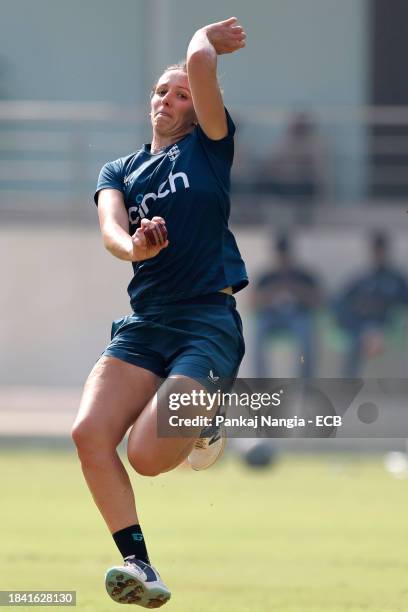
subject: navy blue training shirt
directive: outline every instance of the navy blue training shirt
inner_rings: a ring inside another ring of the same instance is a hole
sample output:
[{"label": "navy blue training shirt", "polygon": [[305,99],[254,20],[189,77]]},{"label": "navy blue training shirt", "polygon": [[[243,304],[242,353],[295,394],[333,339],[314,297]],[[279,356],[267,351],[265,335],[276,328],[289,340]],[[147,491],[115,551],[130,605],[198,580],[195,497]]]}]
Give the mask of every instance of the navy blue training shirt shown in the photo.
[{"label": "navy blue training shirt", "polygon": [[246,270],[234,237],[228,226],[230,210],[230,172],[234,151],[233,138],[235,127],[227,111],[228,133],[226,137],[217,141],[209,139],[199,126],[176,143],[155,154],[150,153],[150,145],[145,145],[137,152],[106,164],[101,170],[94,199],[97,205],[99,191],[108,187],[122,191],[129,218],[129,233],[133,234],[139,226],[142,218],[152,219],[156,215],[164,218],[168,232],[169,246],[161,251],[156,257],[140,262],[133,262],[134,276],[128,287],[132,309],[136,309],[138,304],[150,304],[170,302],[211,293],[232,285],[234,293],[245,287],[248,283]]}]

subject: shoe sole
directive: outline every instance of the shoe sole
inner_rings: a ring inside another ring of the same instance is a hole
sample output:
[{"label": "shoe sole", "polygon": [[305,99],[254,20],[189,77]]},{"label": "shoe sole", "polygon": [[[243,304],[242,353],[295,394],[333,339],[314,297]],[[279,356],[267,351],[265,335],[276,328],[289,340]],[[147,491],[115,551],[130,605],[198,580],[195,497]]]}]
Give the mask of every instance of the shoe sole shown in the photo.
[{"label": "shoe sole", "polygon": [[126,572],[123,568],[112,568],[107,571],[105,578],[105,583],[106,589],[109,595],[115,602],[123,604],[135,604],[149,609],[158,608],[165,604],[170,599],[171,594],[166,588],[159,586],[155,586],[150,589],[146,587],[146,583],[142,582],[130,573]]},{"label": "shoe sole", "polygon": [[207,464],[203,467],[195,467],[190,463],[191,468],[196,471],[202,471],[207,469],[214,465],[216,463],[223,453],[225,448],[227,439],[226,438],[226,433],[224,428],[222,428],[221,431],[221,445],[220,449],[218,453],[213,459],[210,463]]}]

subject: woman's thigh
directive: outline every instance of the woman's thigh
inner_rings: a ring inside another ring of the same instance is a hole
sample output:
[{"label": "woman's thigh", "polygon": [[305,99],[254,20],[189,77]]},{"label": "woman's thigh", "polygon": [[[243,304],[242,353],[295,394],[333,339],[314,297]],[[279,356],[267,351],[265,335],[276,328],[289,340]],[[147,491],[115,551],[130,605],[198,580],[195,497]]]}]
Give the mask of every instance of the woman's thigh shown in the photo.
[{"label": "woman's thigh", "polygon": [[[195,380],[185,376],[177,375],[167,378],[158,391],[145,407],[130,431],[128,442],[128,457],[135,470],[142,474],[153,476],[175,467],[185,459],[191,450],[195,441],[200,435],[203,426],[181,428],[177,426],[173,428],[169,426],[169,417],[177,415],[178,418],[191,418],[198,415],[209,418],[214,415],[217,406],[207,411],[207,403],[197,396],[197,406],[182,406],[176,411],[169,408],[171,394],[174,399],[177,394],[188,394],[192,398],[192,391],[206,392],[206,389]],[[158,424],[159,418],[162,429],[158,430]]]},{"label": "woman's thigh", "polygon": [[77,446],[90,445],[94,448],[107,447],[116,448],[124,436],[129,427],[134,423],[159,387],[161,379],[155,374],[147,370],[113,357],[102,356],[97,362],[91,372],[85,384],[78,414],[73,427],[73,437]]}]

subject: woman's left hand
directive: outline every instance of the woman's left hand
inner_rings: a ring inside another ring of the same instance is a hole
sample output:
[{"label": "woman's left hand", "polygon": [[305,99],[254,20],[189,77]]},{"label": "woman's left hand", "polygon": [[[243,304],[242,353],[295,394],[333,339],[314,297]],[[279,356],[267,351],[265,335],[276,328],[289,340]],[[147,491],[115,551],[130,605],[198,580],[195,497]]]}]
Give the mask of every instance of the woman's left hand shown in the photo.
[{"label": "woman's left hand", "polygon": [[237,17],[232,17],[226,20],[205,26],[203,30],[206,34],[209,41],[212,45],[218,55],[230,53],[237,51],[245,46],[246,35],[242,27],[238,22]]}]

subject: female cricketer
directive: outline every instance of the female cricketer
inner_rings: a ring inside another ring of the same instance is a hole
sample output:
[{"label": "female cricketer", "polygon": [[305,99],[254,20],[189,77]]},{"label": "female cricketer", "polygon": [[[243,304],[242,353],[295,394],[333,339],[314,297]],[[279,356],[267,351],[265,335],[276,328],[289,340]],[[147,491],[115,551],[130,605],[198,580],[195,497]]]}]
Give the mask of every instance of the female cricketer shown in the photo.
[{"label": "female cricketer", "polygon": [[154,86],[151,99],[152,142],[135,153],[106,164],[100,172],[95,198],[105,248],[117,258],[132,262],[134,275],[128,288],[133,313],[113,323],[111,341],[88,376],[72,434],[87,484],[123,558],[123,564],[109,569],[106,575],[106,588],[111,598],[120,603],[132,603],[149,608],[161,607],[170,597],[170,592],[150,562],[136,510],[134,495],[128,475],[116,449],[128,431],[127,451],[130,464],[141,475],[154,476],[172,469],[188,458],[193,469],[204,469],[213,464],[223,449],[224,437],[212,427],[206,432],[195,429],[189,437],[178,435],[165,437],[158,434],[158,414],[162,405],[168,408],[169,395],[209,387],[220,380],[235,377],[244,353],[242,326],[233,295],[248,284],[247,274],[233,235],[228,228],[230,172],[233,156],[234,125],[224,106],[217,78],[217,55],[235,52],[245,46],[245,33],[235,17],[200,28],[193,36],[188,47],[186,62],[168,67]]}]

